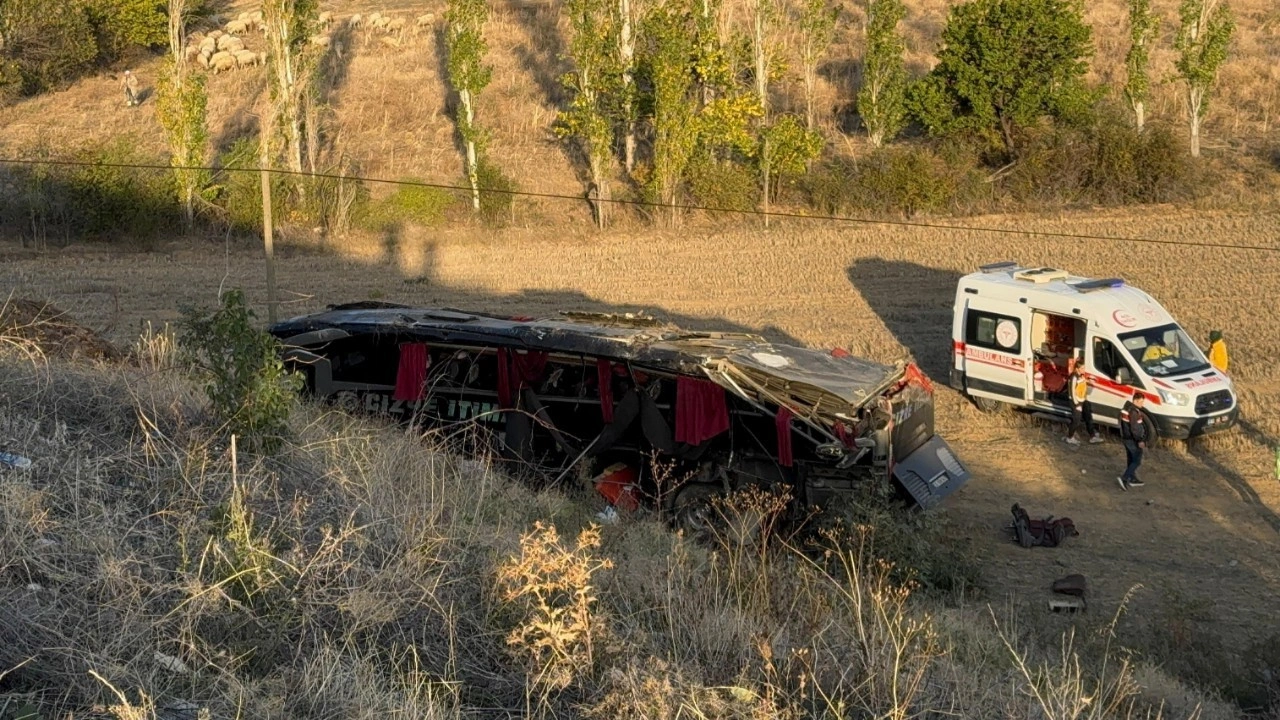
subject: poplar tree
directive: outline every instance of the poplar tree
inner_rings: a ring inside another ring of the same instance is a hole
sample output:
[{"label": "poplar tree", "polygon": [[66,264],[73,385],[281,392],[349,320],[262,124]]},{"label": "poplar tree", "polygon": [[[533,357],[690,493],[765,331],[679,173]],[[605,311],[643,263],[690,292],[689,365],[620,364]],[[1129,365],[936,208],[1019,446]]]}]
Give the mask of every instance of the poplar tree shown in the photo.
[{"label": "poplar tree", "polygon": [[1127,79],[1124,88],[1124,96],[1135,116],[1135,127],[1140,134],[1143,130],[1145,123],[1145,103],[1149,96],[1150,81],[1149,70],[1150,42],[1154,39],[1159,23],[1158,19],[1152,12],[1149,0],[1129,0],[1130,46],[1126,56]]},{"label": "poplar tree", "polygon": [[317,0],[262,0],[264,32],[267,48],[267,63],[272,109],[271,114],[275,119],[276,128],[263,127],[264,135],[277,130],[283,136],[285,164],[295,175],[295,189],[301,194],[300,175],[304,171],[305,153],[316,153],[316,148],[304,148],[308,134],[305,124],[305,109],[315,99],[308,96],[315,91],[312,76],[318,66],[319,50],[308,42],[318,23]]},{"label": "poplar tree", "polygon": [[1183,0],[1180,10],[1181,25],[1175,47],[1181,52],[1175,66],[1186,85],[1192,156],[1197,158],[1200,153],[1200,130],[1202,121],[1207,111],[1209,93],[1221,65],[1225,60],[1234,28],[1234,21],[1229,7],[1224,0]]},{"label": "poplar tree", "polygon": [[478,174],[479,156],[483,149],[483,131],[475,124],[475,106],[478,94],[491,82],[492,69],[482,63],[488,47],[482,32],[488,16],[485,0],[449,0],[446,15],[447,70],[450,84],[459,97],[457,112],[457,126],[465,147],[466,169],[472,192],[473,208],[480,211],[480,198]]},{"label": "poplar tree", "polygon": [[756,97],[759,109],[761,125],[759,145],[759,161],[762,185],[761,202],[764,226],[769,226],[769,209],[771,168],[769,126],[769,107],[768,84],[772,48],[771,38],[776,20],[776,10],[772,0],[751,0],[749,6],[751,14],[752,34],[753,71]]},{"label": "poplar tree", "polygon": [[800,60],[802,68],[806,113],[806,128],[812,132],[816,125],[815,100],[818,64],[829,49],[834,36],[834,31],[838,10],[829,6],[827,0],[805,0],[798,19]]},{"label": "poplar tree", "polygon": [[678,7],[666,6],[655,9],[647,16],[644,29],[645,51],[644,65],[651,88],[653,142],[652,147],[653,166],[650,187],[661,202],[672,206],[671,216],[673,223],[676,216],[675,206],[682,176],[699,140],[698,115],[694,69],[690,62],[697,50],[695,35],[687,14]]},{"label": "poplar tree", "polygon": [[185,22],[188,0],[168,0],[168,34],[170,51],[157,82],[157,116],[164,130],[169,147],[179,200],[183,205],[186,230],[190,233],[194,229],[195,200],[209,179],[207,171],[196,169],[204,164],[208,145],[207,114],[207,95],[202,74],[193,72],[184,51],[186,37]]},{"label": "poplar tree", "polygon": [[878,147],[894,138],[906,124],[907,113],[906,102],[907,78],[903,57],[905,46],[897,27],[906,14],[902,0],[868,0],[865,33],[866,42],[863,67],[863,83],[857,97],[857,107],[872,146]]},{"label": "poplar tree", "polygon": [[607,178],[607,167],[612,155],[614,133],[606,102],[617,85],[617,79],[610,0],[567,0],[566,5],[572,30],[570,53],[576,69],[562,78],[562,84],[574,95],[569,108],[560,114],[556,130],[559,135],[577,137],[587,161],[590,179],[598,200],[596,218],[602,229],[607,223],[606,213],[611,195]]},{"label": "poplar tree", "polygon": [[634,17],[630,0],[617,0],[616,13],[614,20],[617,30],[615,38],[616,58],[620,81],[620,87],[618,93],[618,112],[623,134],[624,164],[626,170],[629,174],[634,168],[636,149],[636,90],[635,77],[636,69],[634,29]]}]

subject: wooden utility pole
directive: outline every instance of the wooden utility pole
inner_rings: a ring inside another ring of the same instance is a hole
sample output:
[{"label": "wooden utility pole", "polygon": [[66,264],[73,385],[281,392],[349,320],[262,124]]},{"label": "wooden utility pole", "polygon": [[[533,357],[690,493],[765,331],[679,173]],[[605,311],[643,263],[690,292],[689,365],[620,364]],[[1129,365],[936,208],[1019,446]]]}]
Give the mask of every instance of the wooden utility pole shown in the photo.
[{"label": "wooden utility pole", "polygon": [[277,304],[273,244],[272,217],[272,206],[269,171],[269,131],[265,125],[260,133],[260,171],[262,198],[263,237],[266,265],[268,320],[271,325],[277,321]]}]

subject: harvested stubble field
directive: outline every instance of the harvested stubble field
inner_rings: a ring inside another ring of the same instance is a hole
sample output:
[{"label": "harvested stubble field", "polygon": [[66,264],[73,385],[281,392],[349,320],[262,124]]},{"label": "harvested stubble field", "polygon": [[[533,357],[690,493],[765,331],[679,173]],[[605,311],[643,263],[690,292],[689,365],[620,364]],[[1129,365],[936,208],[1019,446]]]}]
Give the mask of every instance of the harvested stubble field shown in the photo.
[{"label": "harvested stubble field", "polygon": [[[789,342],[846,348],[886,362],[909,351],[939,383],[939,428],[974,471],[975,478],[943,511],[978,552],[985,580],[995,596],[1041,621],[1048,582],[1071,571],[1090,578],[1092,606],[1112,609],[1138,583],[1122,628],[1133,645],[1191,657],[1177,670],[1194,674],[1280,636],[1275,610],[1280,581],[1280,482],[1273,476],[1273,449],[1280,441],[1280,373],[1271,352],[1280,324],[1272,305],[1280,284],[1280,257],[1276,253],[868,225],[855,227],[792,221],[771,230],[712,229],[548,238],[546,232],[408,232],[387,242],[350,243],[339,249],[286,251],[278,263],[285,316],[363,297],[533,315],[567,309],[648,310],[692,327],[752,329]],[[1165,444],[1148,456],[1145,489],[1121,494],[1113,482],[1124,456],[1114,435],[1103,445],[1072,449],[1061,442],[1062,429],[1013,414],[983,415],[945,386],[952,298],[957,277],[980,264],[1005,259],[1049,264],[1090,276],[1120,275],[1158,297],[1198,340],[1216,328],[1225,331],[1242,400],[1244,424],[1229,434],[1185,444]],[[47,298],[120,342],[131,341],[143,322],[173,322],[182,303],[212,303],[220,287],[242,286],[260,309],[265,297],[262,258],[249,248],[208,249],[132,255],[78,250],[36,255],[10,247],[0,268],[0,287],[19,296]],[[1220,241],[1280,249],[1280,217],[1218,215],[1161,208],[1139,212],[1083,213],[1056,218],[998,217],[983,220],[988,227],[1151,238],[1186,242]],[[1073,517],[1082,534],[1056,549],[1025,550],[1008,541],[1004,530],[1014,501],[1035,513]]]}]

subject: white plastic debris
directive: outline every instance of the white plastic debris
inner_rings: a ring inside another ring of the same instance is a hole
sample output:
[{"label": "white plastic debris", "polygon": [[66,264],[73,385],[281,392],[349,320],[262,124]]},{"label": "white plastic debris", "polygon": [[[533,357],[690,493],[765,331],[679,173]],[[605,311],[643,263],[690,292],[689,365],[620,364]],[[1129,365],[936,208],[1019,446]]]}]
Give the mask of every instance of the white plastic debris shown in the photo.
[{"label": "white plastic debris", "polygon": [[156,651],[154,653],[154,659],[160,667],[174,673],[190,673],[189,668],[178,658]]},{"label": "white plastic debris", "polygon": [[619,517],[615,509],[611,504],[602,511],[596,514],[596,518],[602,522],[608,524],[615,524],[618,520]]},{"label": "white plastic debris", "polygon": [[0,465],[21,469],[27,469],[31,467],[32,463],[31,459],[12,453],[0,451]]},{"label": "white plastic debris", "polygon": [[37,592],[43,589],[41,585],[33,582],[27,585],[26,588],[28,591]]}]

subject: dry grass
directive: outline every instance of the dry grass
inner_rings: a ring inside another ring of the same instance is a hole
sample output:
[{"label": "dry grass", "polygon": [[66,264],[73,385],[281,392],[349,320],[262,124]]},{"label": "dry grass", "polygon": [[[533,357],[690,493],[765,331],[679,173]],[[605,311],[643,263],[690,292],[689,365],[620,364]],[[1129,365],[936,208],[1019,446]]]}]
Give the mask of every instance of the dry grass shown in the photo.
[{"label": "dry grass", "polygon": [[658,718],[957,717],[1133,718],[1234,717],[1227,709],[1148,665],[1137,675],[1113,639],[1122,619],[1096,627],[1087,617],[1066,621],[1085,642],[1043,640],[1022,628],[1026,612],[973,605],[944,606],[892,581],[892,568],[872,553],[873,529],[827,537],[825,553],[801,553],[776,536],[778,504],[766,496],[738,498],[724,508],[726,517],[756,519],[702,543],[675,536],[656,520],[637,516],[600,529],[588,522],[600,499],[531,492],[480,463],[460,461],[432,439],[307,406],[294,412],[290,444],[276,457],[253,457],[211,442],[204,398],[180,371],[30,362],[17,353],[0,354],[0,442],[36,459],[31,470],[0,474],[0,707],[31,705],[47,718],[98,710],[119,720],[204,717],[376,718],[394,716],[435,719],[498,716]]}]

